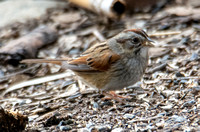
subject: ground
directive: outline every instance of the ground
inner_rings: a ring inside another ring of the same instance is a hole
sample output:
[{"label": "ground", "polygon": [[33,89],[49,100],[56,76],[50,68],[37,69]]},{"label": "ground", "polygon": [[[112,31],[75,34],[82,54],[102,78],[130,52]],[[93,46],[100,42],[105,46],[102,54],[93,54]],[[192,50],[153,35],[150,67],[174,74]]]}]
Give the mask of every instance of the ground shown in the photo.
[{"label": "ground", "polygon": [[21,64],[17,66],[5,65],[0,65],[0,105],[5,110],[19,111],[17,112],[28,117],[28,121],[25,130],[28,131],[91,131],[186,131],[200,131],[200,68],[200,14],[199,1],[195,4],[178,0],[167,4],[163,8],[159,8],[158,12],[136,13],[127,13],[122,19],[118,20],[109,19],[106,17],[100,17],[96,14],[69,4],[64,8],[57,8],[49,9],[46,13],[40,20],[36,19],[28,21],[25,23],[15,23],[0,29],[0,37],[1,45],[18,38],[38,27],[43,26],[54,27],[58,33],[58,40],[51,45],[46,46],[39,50],[37,57],[43,58],[75,57],[93,44],[108,38],[125,29],[138,28],[143,28],[156,43],[156,47],[150,49],[150,53],[149,64],[143,79],[135,85],[125,88],[117,93],[124,96],[132,97],[122,102],[115,100],[103,100],[104,95],[100,94],[95,90],[86,86],[81,82],[77,80],[76,76],[70,70],[62,71],[59,66],[46,64],[28,65],[28,66]]}]

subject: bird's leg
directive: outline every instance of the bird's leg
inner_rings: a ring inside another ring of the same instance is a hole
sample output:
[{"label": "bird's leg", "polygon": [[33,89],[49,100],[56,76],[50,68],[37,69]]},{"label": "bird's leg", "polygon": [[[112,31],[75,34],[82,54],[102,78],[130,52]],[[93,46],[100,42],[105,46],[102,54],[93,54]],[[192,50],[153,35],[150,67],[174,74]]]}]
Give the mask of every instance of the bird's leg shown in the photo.
[{"label": "bird's leg", "polygon": [[104,91],[101,93],[105,95],[104,99],[103,97],[102,100],[108,100],[112,99],[116,100],[121,101],[124,99],[131,99],[131,97],[129,96],[122,96],[115,93],[115,91],[111,91],[107,92]]}]

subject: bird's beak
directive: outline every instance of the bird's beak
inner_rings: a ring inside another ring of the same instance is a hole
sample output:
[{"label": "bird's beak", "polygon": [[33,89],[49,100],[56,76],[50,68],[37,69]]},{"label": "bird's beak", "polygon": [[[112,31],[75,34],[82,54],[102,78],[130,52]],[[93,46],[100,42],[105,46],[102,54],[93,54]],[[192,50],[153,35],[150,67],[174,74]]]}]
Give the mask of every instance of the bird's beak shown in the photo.
[{"label": "bird's beak", "polygon": [[148,37],[147,38],[146,46],[150,47],[154,47],[155,46],[155,42]]}]

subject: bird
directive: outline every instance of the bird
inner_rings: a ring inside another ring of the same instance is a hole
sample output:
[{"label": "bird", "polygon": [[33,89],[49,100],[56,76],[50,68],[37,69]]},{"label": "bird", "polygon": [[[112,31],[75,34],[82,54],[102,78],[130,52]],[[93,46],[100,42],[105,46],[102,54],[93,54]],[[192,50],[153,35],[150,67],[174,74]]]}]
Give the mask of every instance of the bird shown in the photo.
[{"label": "bird", "polygon": [[155,46],[154,41],[150,39],[150,38],[144,30],[140,29],[127,29],[114,36],[102,42],[97,43],[92,46],[84,52],[79,56],[75,58],[47,59],[26,59],[21,61],[21,63],[51,63],[59,65],[64,69],[69,69],[73,71],[79,78],[83,82],[88,86],[92,87],[104,92],[110,91],[114,96],[116,96],[113,91],[120,90],[124,88],[134,84],[139,81],[140,81],[145,71],[148,64],[148,57],[149,59],[148,51],[149,47]]}]

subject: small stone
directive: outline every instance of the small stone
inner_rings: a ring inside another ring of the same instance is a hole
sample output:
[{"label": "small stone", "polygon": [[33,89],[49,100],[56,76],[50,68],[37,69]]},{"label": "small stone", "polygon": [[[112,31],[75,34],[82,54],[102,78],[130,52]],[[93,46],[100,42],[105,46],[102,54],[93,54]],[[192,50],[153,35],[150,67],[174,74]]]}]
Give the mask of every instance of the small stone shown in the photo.
[{"label": "small stone", "polygon": [[88,128],[88,129],[95,125],[94,123],[90,122],[87,124],[86,123],[86,128]]},{"label": "small stone", "polygon": [[125,119],[131,119],[135,118],[135,115],[131,114],[126,114],[122,117]]},{"label": "small stone", "polygon": [[91,104],[93,104],[93,108],[98,109],[99,107],[98,103],[94,102]]},{"label": "small stone", "polygon": [[61,131],[67,131],[72,130],[72,127],[68,125],[64,126],[61,126],[59,127]]},{"label": "small stone", "polygon": [[184,77],[184,74],[180,72],[176,72],[175,76],[176,74],[176,77]]},{"label": "small stone", "polygon": [[193,100],[185,102],[182,106],[182,108],[186,107],[190,107],[194,105],[196,102],[195,100]]},{"label": "small stone", "polygon": [[123,128],[116,128],[111,131],[112,132],[123,132]]},{"label": "small stone", "polygon": [[183,116],[173,115],[172,118],[175,122],[182,122],[186,121],[186,118],[182,117]]},{"label": "small stone", "polygon": [[183,84],[187,83],[189,81],[187,80],[181,80],[180,83]]},{"label": "small stone", "polygon": [[166,30],[170,28],[172,26],[169,24],[163,24],[165,25],[160,25],[159,28],[159,30]]},{"label": "small stone", "polygon": [[148,129],[152,129],[156,127],[152,124],[154,123],[150,123],[147,127]]},{"label": "small stone", "polygon": [[189,60],[191,61],[195,61],[195,60],[199,59],[199,55],[196,53],[192,53],[192,54]]},{"label": "small stone", "polygon": [[165,55],[161,60],[161,62],[165,62],[169,59],[169,55]]},{"label": "small stone", "polygon": [[33,115],[28,117],[28,121],[31,122],[35,120],[35,119],[39,117],[39,115]]},{"label": "small stone", "polygon": [[180,83],[176,80],[173,81],[174,85],[178,85]]},{"label": "small stone", "polygon": [[99,126],[97,127],[99,132],[102,132],[111,131],[111,126],[109,125],[101,125],[103,126]]},{"label": "small stone", "polygon": [[110,101],[106,101],[104,102],[100,105],[101,107],[108,106],[113,106],[113,102]]},{"label": "small stone", "polygon": [[82,128],[77,131],[79,132],[88,132],[90,131],[86,128]]},{"label": "small stone", "polygon": [[157,116],[162,117],[160,116],[165,116],[166,114],[166,112],[162,113],[158,113]]},{"label": "small stone", "polygon": [[96,131],[99,132],[104,132],[111,131],[111,127],[112,128],[109,124],[104,125],[95,126],[93,125],[89,127],[91,128],[88,128],[90,132]]},{"label": "small stone", "polygon": [[62,121],[64,120],[60,121],[61,122],[57,125],[60,126],[66,125],[73,124],[73,121],[71,120]]},{"label": "small stone", "polygon": [[186,127],[184,130],[184,132],[194,132],[196,130],[194,128]]},{"label": "small stone", "polygon": [[0,71],[0,76],[1,78],[5,75],[3,71],[1,69]]},{"label": "small stone", "polygon": [[174,107],[172,106],[174,105],[170,104],[165,106],[159,106],[163,109],[166,110],[170,110]]},{"label": "small stone", "polygon": [[115,111],[117,109],[114,107],[112,107],[107,110],[107,111],[112,112],[110,111]]}]

